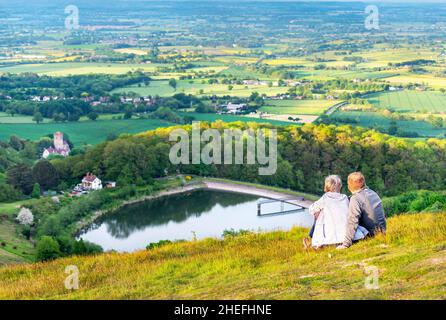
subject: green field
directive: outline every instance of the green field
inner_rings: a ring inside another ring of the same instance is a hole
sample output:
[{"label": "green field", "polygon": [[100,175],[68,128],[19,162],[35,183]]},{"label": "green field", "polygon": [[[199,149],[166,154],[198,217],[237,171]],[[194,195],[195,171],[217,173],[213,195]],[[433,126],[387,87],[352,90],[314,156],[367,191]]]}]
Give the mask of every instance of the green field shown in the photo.
[{"label": "green field", "polygon": [[386,71],[380,71],[358,70],[320,70],[302,69],[295,72],[296,78],[301,79],[306,79],[316,81],[322,81],[338,79],[346,79],[350,80],[357,79],[372,79],[376,80],[381,79],[385,79],[396,75],[396,72]]},{"label": "green field", "polygon": [[15,135],[25,139],[36,140],[43,136],[59,131],[63,132],[69,136],[71,141],[78,147],[84,144],[96,144],[106,140],[108,136],[112,134],[117,135],[125,133],[137,133],[171,125],[170,123],[164,121],[152,119],[133,119],[129,120],[109,120],[87,121],[61,123],[31,124],[0,124],[0,140],[8,140],[10,136]]},{"label": "green field", "polygon": [[406,91],[399,91],[378,93],[369,95],[367,98],[373,105],[381,109],[392,109],[399,112],[411,112],[434,113],[446,113],[446,94],[428,91],[424,92],[414,91]]},{"label": "green field", "polygon": [[[27,123],[35,123],[32,116],[18,115],[17,114],[13,116],[13,117],[8,114],[4,112],[0,112],[0,124],[8,124]],[[51,121],[50,119],[44,119],[43,123]]]},{"label": "green field", "polygon": [[[351,111],[338,111],[331,116],[337,118],[346,118],[353,119],[359,123],[352,124],[355,125],[365,127],[371,127],[383,129],[388,129],[389,126],[392,120],[375,112]],[[395,121],[400,129],[406,132],[417,132],[420,136],[429,137],[444,137],[444,134],[446,134],[446,128],[437,129],[427,122],[422,121],[408,120],[401,121]]]},{"label": "green field", "polygon": [[124,93],[133,92],[141,96],[155,96],[157,95],[163,97],[171,96],[176,93],[183,93],[197,95],[197,96],[204,95],[216,95],[220,96],[225,95],[243,97],[251,96],[252,92],[256,92],[270,96],[274,96],[278,94],[287,92],[288,88],[286,87],[269,87],[265,85],[252,85],[248,86],[242,85],[231,85],[233,86],[232,90],[229,90],[229,86],[225,84],[212,84],[202,83],[202,80],[178,80],[176,90],[169,86],[169,80],[156,80],[150,82],[149,86],[141,85],[134,85],[116,89],[111,92],[114,93]]},{"label": "green field", "polygon": [[[84,120],[77,122],[60,123],[50,122],[42,124],[28,123],[8,123],[0,124],[0,140],[5,141],[9,139],[11,135],[16,135],[24,139],[36,140],[46,135],[51,134],[57,131],[61,131],[68,135],[73,143],[78,147],[85,144],[96,144],[106,140],[109,135],[118,135],[127,133],[132,134],[154,129],[158,127],[166,127],[174,124],[165,121],[153,119],[142,119],[120,120],[104,119],[95,121],[88,120]],[[228,122],[240,121],[246,122],[269,123],[280,126],[290,125],[290,122],[260,119],[241,116],[231,115],[205,114],[188,112],[179,114],[192,116],[198,121],[207,121],[211,122],[219,119]]]},{"label": "green field", "polygon": [[21,73],[30,72],[44,75],[57,76],[92,74],[102,73],[107,74],[121,74],[140,69],[148,72],[152,72],[162,65],[150,64],[131,64],[109,63],[95,63],[73,62],[63,62],[61,63],[31,64],[19,64],[12,66],[0,67],[0,73]]},{"label": "green field", "polygon": [[262,80],[273,79],[275,78],[246,68],[241,66],[232,66],[218,74],[223,75],[230,77],[233,77],[247,79],[258,79]]},{"label": "green field", "polygon": [[320,100],[265,100],[266,106],[261,107],[260,111],[269,113],[274,114],[284,114],[307,115],[322,115],[327,109],[336,104],[340,101]]}]

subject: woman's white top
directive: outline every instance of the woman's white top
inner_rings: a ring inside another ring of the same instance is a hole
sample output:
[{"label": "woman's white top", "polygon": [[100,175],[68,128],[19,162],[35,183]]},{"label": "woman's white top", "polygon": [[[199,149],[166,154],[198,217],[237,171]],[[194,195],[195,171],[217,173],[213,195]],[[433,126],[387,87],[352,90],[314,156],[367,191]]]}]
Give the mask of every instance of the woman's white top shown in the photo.
[{"label": "woman's white top", "polygon": [[[317,246],[337,244],[343,243],[346,233],[347,221],[349,209],[349,201],[347,196],[343,194],[331,192],[327,192],[316,202],[308,209],[313,216],[319,212],[320,212],[319,216],[317,220],[312,240],[312,246]],[[355,235],[354,240],[359,240],[364,238],[369,233],[366,229],[360,226],[359,226]]]}]

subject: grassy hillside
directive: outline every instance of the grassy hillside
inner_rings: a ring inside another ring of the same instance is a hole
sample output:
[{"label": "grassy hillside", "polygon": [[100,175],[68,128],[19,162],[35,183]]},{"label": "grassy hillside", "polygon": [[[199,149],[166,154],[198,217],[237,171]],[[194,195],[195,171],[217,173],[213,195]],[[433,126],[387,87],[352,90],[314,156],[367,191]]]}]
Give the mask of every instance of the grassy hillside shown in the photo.
[{"label": "grassy hillside", "polygon": [[[397,299],[445,299],[446,292],[446,213],[431,214],[403,215],[389,219],[389,231],[386,237],[382,236],[357,244],[349,250],[337,251],[333,248],[307,252],[302,249],[300,242],[308,230],[297,228],[291,231],[249,235],[227,238],[223,241],[211,239],[186,243],[171,244],[157,249],[129,254],[110,253],[94,257],[74,257],[47,263],[0,268],[0,298],[22,299],[35,298],[58,299],[91,299],[95,298],[126,299],[172,299],[211,299],[215,298],[236,299],[361,299],[365,298],[380,299],[392,298]],[[80,271],[80,289],[71,293],[64,289],[65,269],[69,265],[76,265]],[[379,268],[379,290],[366,290],[365,284],[367,265]]]}]

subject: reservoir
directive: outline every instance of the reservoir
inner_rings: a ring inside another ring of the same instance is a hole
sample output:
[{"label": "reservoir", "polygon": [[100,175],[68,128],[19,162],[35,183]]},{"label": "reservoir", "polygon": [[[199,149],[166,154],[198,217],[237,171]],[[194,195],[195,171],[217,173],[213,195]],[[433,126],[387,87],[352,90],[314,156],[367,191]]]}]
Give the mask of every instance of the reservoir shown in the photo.
[{"label": "reservoir", "polygon": [[[258,216],[257,206],[258,202],[266,199],[255,196],[229,192],[205,190],[198,190],[125,206],[100,218],[80,235],[82,239],[102,246],[104,250],[115,250],[119,252],[130,252],[146,248],[148,244],[164,240],[184,240],[201,239],[210,237],[221,238],[224,230],[248,230],[257,232],[279,230],[289,230],[294,226],[311,227],[313,219],[307,210],[292,211],[298,208],[291,204],[276,202],[262,204],[262,215]],[[287,212],[282,214],[270,214],[268,213]]]}]

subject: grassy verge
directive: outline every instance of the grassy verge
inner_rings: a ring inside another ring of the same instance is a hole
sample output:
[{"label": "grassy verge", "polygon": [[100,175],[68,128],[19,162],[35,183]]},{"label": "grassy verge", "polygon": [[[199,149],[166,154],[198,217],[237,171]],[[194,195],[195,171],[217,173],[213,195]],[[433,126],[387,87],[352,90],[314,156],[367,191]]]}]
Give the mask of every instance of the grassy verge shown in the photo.
[{"label": "grassy verge", "polygon": [[[97,298],[118,299],[215,299],[373,299],[444,299],[446,280],[446,213],[402,215],[390,218],[388,235],[361,242],[348,250],[338,251],[333,248],[307,252],[301,248],[301,239],[307,233],[304,229],[296,228],[289,232],[251,234],[219,240],[211,239],[191,242],[170,244],[156,249],[128,254],[109,253],[96,256],[67,258],[45,263],[0,268],[0,298],[5,299],[92,299]],[[80,272],[80,289],[75,291],[67,291],[64,287],[65,267],[69,265],[76,265]],[[368,269],[371,265],[379,269],[378,290],[367,289],[365,285]]]},{"label": "grassy verge", "polygon": [[18,225],[14,220],[15,214],[17,214],[21,205],[29,205],[38,200],[32,199],[33,200],[28,200],[11,203],[0,203],[0,265],[6,265],[10,264],[30,262],[34,261],[34,256],[35,252],[34,245],[22,235],[17,227]]}]

